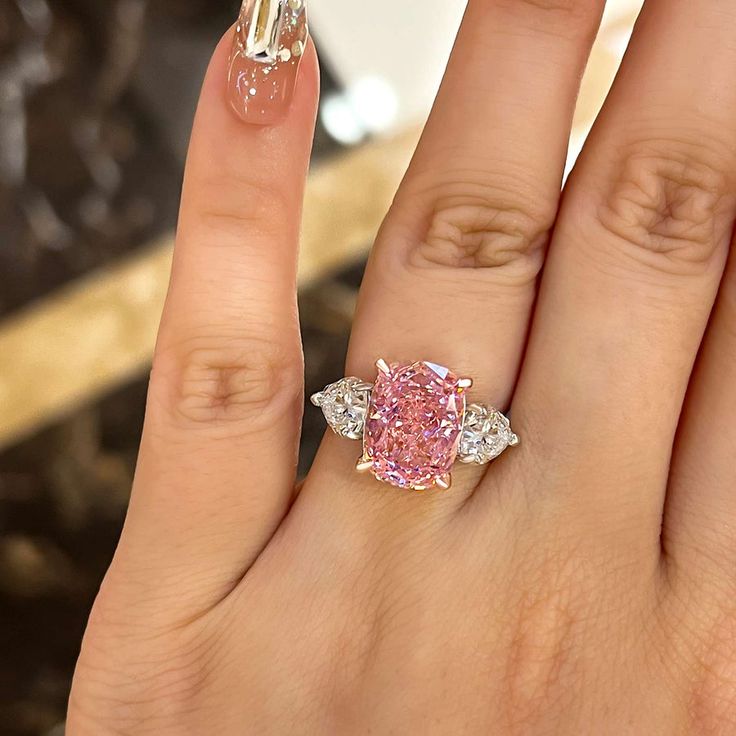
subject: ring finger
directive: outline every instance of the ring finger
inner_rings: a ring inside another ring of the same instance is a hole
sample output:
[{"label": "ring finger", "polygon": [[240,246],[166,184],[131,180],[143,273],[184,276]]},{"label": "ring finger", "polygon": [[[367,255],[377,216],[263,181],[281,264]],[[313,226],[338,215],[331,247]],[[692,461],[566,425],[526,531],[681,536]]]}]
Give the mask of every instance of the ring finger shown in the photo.
[{"label": "ring finger", "polygon": [[[372,252],[364,280],[348,358],[347,373],[370,380],[375,374],[374,361],[380,357],[401,363],[429,359],[475,380],[473,397],[501,408],[508,403],[518,370],[548,236],[556,215],[572,117],[580,78],[598,25],[603,2],[509,2],[505,0],[470,1],[437,101],[411,165]],[[313,473],[323,481],[331,471],[343,476],[357,450],[330,438],[320,454]],[[468,492],[480,476],[477,468],[465,469],[462,484]],[[330,481],[319,486],[340,487]]]}]

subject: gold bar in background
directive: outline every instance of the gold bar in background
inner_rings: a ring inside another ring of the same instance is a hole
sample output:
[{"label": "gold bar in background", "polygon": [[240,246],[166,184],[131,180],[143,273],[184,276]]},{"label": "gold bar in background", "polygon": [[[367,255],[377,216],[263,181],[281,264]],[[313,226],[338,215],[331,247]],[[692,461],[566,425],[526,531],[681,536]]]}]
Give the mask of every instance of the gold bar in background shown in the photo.
[{"label": "gold bar in background", "polygon": [[150,357],[161,305],[165,295],[170,260],[170,246],[165,242],[147,248],[144,253],[109,270],[100,271],[73,283],[5,321],[0,327],[0,447],[20,439],[69,410],[132,378],[143,369]]}]

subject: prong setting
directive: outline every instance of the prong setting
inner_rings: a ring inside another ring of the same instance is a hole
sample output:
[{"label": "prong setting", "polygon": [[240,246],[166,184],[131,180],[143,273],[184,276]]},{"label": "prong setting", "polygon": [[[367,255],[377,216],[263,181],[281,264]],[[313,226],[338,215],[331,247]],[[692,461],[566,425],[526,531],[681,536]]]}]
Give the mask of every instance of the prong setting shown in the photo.
[{"label": "prong setting", "polygon": [[356,470],[360,473],[365,473],[371,470],[373,463],[372,459],[361,456],[358,460],[356,464]]},{"label": "prong setting", "polygon": [[376,368],[382,373],[386,375],[390,375],[390,368],[386,361],[382,358],[376,361]]}]

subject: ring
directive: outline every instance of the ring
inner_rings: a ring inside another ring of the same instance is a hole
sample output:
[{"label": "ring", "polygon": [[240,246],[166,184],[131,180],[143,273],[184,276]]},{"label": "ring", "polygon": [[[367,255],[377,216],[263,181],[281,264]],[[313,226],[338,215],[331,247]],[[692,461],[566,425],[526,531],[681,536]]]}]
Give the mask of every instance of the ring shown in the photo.
[{"label": "ring", "polygon": [[466,391],[472,387],[472,379],[459,377],[445,367],[426,361],[405,365],[387,362],[382,359],[375,362],[379,372],[374,385],[355,377],[342,378],[311,397],[312,404],[321,408],[329,427],[340,437],[363,441],[363,451],[356,468],[362,472],[370,471],[378,480],[402,488],[422,491],[436,486],[447,490],[451,484],[451,468],[455,461],[483,465],[498,457],[507,447],[517,445],[520,439],[512,432],[509,419],[496,409],[475,403],[466,405]]}]

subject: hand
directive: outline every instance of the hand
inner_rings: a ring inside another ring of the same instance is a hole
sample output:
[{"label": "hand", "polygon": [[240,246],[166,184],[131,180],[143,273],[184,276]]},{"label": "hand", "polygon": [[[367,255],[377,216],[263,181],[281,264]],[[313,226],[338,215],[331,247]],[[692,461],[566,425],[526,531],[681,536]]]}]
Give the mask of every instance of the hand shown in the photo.
[{"label": "hand", "polygon": [[228,68],[229,37],[216,50],[204,87],[191,143],[171,285],[157,347],[139,463],[125,530],[91,616],[75,678],[69,713],[69,736],[120,734],[545,734],[594,735],[736,734],[736,260],[726,266],[736,209],[736,5],[730,0],[648,0],[617,81],[560,201],[560,184],[578,84],[602,9],[601,0],[472,0],[425,134],[370,257],[345,373],[373,380],[375,359],[436,361],[476,380],[470,398],[510,410],[521,444],[488,466],[456,466],[453,489],[412,493],[352,472],[360,446],[330,434],[298,495],[293,486],[302,401],[302,368],[295,294],[297,235],[317,94],[314,48],[278,66],[274,87],[252,94],[247,79],[270,85],[240,52]]}]

